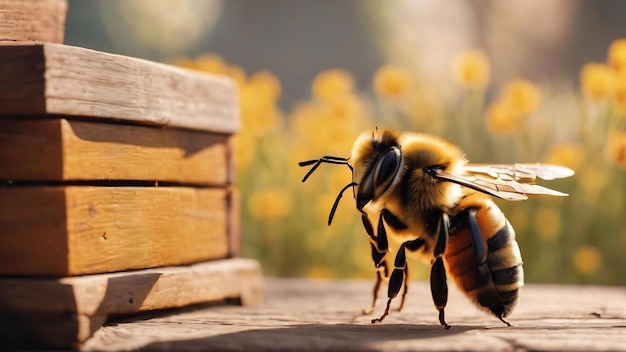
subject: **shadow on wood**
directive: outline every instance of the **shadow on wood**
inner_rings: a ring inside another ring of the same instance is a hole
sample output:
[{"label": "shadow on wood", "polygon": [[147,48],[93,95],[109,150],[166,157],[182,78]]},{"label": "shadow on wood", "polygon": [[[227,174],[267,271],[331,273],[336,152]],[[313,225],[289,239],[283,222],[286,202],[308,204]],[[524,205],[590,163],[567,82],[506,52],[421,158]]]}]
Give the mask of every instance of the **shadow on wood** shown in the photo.
[{"label": "shadow on wood", "polygon": [[433,306],[428,282],[413,282],[407,304],[402,312],[394,312],[380,324],[370,324],[372,315],[359,315],[360,310],[370,303],[372,282],[368,280],[347,280],[329,281],[290,279],[268,279],[265,303],[254,307],[215,306],[181,310],[167,315],[143,315],[141,319],[130,319],[106,325],[82,346],[82,350],[170,350],[187,351],[210,350],[233,351],[251,350],[270,351],[352,351],[356,350],[383,351],[445,351],[454,350],[477,351],[493,350],[510,351],[540,350],[561,351],[584,351],[623,350],[626,345],[626,289],[622,287],[574,286],[560,285],[526,285],[520,306],[511,317],[512,327],[507,327],[497,319],[477,309],[452,285],[446,313],[452,329],[446,331],[438,323],[436,310]]},{"label": "shadow on wood", "polygon": [[159,310],[166,310],[150,316],[168,316],[177,312],[172,309],[212,302],[230,301],[246,306],[258,304],[263,295],[263,279],[260,265],[255,260],[232,258],[205,262],[187,266],[177,266],[113,273],[61,278],[0,278],[0,350],[11,348],[76,348],[102,326],[109,317],[115,318],[133,316],[138,313]]},{"label": "shadow on wood", "polygon": [[0,169],[0,179],[25,182],[34,181],[40,182],[85,181],[135,181],[174,183],[185,185],[222,186],[232,183],[229,136],[223,134],[150,126],[125,125],[117,123],[66,120],[62,118],[20,118],[0,119],[0,162],[4,167]]},{"label": "shadow on wood", "polygon": [[[110,311],[137,311],[151,291],[160,277],[159,273],[152,273],[134,277],[112,277],[107,280],[104,293],[100,298],[96,288],[90,294],[71,284],[59,284],[56,279],[47,279],[47,284],[41,280],[21,279],[14,279],[0,290],[0,349],[65,348],[69,346],[78,347],[79,343],[85,340],[103,325]],[[100,302],[96,309],[90,309],[89,304]],[[9,285],[13,287],[12,291],[6,289]]]},{"label": "shadow on wood", "polygon": [[380,350],[380,345],[390,341],[409,340],[425,340],[417,343],[427,346],[429,339],[438,338],[443,338],[463,333],[467,331],[480,328],[465,326],[456,326],[448,331],[438,325],[419,325],[403,324],[373,325],[331,324],[304,324],[276,328],[256,329],[197,339],[158,342],[144,346],[141,350],[152,351],[194,350],[201,346],[208,347],[212,350],[284,351],[334,351],[357,351]]}]

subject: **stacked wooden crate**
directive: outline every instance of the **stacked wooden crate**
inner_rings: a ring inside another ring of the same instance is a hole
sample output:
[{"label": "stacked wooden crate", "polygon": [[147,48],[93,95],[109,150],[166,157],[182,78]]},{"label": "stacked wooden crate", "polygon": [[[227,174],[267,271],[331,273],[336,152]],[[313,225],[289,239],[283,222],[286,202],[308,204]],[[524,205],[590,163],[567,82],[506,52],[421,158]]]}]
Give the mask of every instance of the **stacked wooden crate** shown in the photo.
[{"label": "stacked wooden crate", "polygon": [[166,309],[233,298],[244,304],[255,304],[261,296],[262,274],[257,261],[236,258],[239,246],[239,196],[233,184],[231,137],[240,128],[236,86],[226,78],[184,70],[166,65],[62,44],[66,6],[65,0],[8,1],[3,1],[0,17],[0,150],[0,348],[22,346],[76,347],[98,329],[111,315],[125,315],[148,310]]}]

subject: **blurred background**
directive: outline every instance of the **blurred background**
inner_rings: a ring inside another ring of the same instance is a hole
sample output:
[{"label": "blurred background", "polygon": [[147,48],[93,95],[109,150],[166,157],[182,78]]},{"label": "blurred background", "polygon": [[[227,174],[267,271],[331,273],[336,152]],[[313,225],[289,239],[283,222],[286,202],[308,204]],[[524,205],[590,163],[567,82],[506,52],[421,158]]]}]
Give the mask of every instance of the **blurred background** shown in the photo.
[{"label": "blurred background", "polygon": [[[267,276],[345,277],[374,278],[368,241],[352,198],[345,196],[330,228],[325,223],[338,191],[352,180],[347,167],[323,165],[304,185],[300,181],[308,169],[298,167],[297,162],[325,155],[349,156],[353,140],[361,131],[375,126],[437,134],[460,146],[472,162],[503,163],[544,161],[564,165],[577,171],[574,177],[542,184],[571,194],[566,198],[536,197],[524,202],[497,202],[516,230],[522,252],[527,281],[626,285],[626,21],[626,3],[619,1],[531,1],[459,0],[454,2],[398,0],[385,1],[279,0],[252,1],[234,0],[69,0],[65,43],[230,76],[239,86],[243,130],[235,139],[237,182],[242,194],[243,238],[242,256],[260,259]],[[429,270],[425,264],[411,262],[413,279],[426,280]]]}]

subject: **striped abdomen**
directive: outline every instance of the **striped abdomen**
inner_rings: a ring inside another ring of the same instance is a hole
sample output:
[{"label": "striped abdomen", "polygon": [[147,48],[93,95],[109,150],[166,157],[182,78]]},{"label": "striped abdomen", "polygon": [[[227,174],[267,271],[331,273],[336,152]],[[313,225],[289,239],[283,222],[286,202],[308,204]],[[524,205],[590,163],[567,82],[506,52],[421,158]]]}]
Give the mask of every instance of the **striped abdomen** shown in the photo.
[{"label": "striped abdomen", "polygon": [[[514,230],[501,211],[488,197],[468,197],[461,202],[459,207],[461,211],[453,218],[448,246],[446,250],[445,257],[448,275],[454,279],[458,287],[467,294],[469,298],[482,308],[489,310],[499,318],[506,317],[514,307],[518,299],[518,291],[523,285],[523,272],[521,254],[515,238]],[[481,264],[474,247],[467,219],[469,208],[477,210],[476,217],[482,236],[482,244],[486,250],[486,266]]]}]

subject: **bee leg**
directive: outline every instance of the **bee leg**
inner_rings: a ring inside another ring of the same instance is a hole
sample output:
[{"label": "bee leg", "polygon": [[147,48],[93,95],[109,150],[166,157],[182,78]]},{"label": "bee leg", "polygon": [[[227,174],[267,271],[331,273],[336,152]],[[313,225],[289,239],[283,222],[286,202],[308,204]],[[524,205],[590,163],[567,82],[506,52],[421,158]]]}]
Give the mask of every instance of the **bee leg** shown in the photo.
[{"label": "bee leg", "polygon": [[497,317],[499,318],[499,320],[506,324],[506,325],[510,327],[511,325],[508,321],[504,320],[502,316]]},{"label": "bee leg", "polygon": [[388,277],[388,266],[384,258],[386,254],[386,251],[380,252],[377,246],[378,239],[374,231],[373,227],[366,214],[364,212],[361,217],[363,226],[370,240],[371,250],[371,254],[374,264],[377,269],[376,274],[377,276],[375,284],[373,288],[373,296],[372,303],[370,307],[362,310],[362,313],[366,315],[372,313],[378,302],[382,281]]},{"label": "bee leg", "polygon": [[435,261],[431,269],[430,281],[431,287],[431,291],[434,303],[439,312],[439,320],[441,325],[445,327],[445,329],[449,329],[451,327],[445,321],[445,314],[444,310],[447,303],[448,291],[445,268],[441,256],[435,260]]},{"label": "bee leg", "polygon": [[372,257],[374,263],[377,268],[376,274],[377,274],[376,282],[373,288],[373,298],[372,303],[370,307],[362,310],[362,313],[365,315],[371,314],[374,310],[378,303],[380,292],[381,285],[384,280],[388,278],[388,265],[384,257],[386,253],[379,253],[374,243],[371,243],[371,247]]},{"label": "bee leg", "polygon": [[[420,249],[426,242],[421,238],[417,238],[417,239],[405,242],[403,247],[411,252],[414,252]],[[409,272],[408,264],[405,269],[405,274],[404,278],[405,282],[401,302],[396,311],[401,311],[403,308],[408,290]]]},{"label": "bee leg", "polygon": [[[367,216],[364,212],[361,218],[365,230],[371,241],[375,243],[377,240],[375,233],[374,235],[374,230],[372,225]],[[376,261],[375,264],[377,264]]]},{"label": "bee leg", "polygon": [[408,290],[408,285],[409,271],[408,264],[405,268],[404,273],[404,285],[403,283],[404,288],[402,294],[400,304],[395,310],[399,312],[403,309],[403,308]]},{"label": "bee leg", "polygon": [[[388,250],[388,242],[387,235],[384,223],[383,213],[381,212],[379,219],[377,228],[377,232],[375,236],[370,236],[370,238],[374,238],[371,243],[372,249],[372,256],[375,262],[377,269],[380,265],[380,260],[384,261],[384,257]],[[379,290],[379,283],[382,281],[380,275],[380,270],[377,277],[377,282],[374,289]],[[388,314],[389,308],[391,302],[391,298],[389,298],[384,316]],[[378,297],[378,292],[376,292],[374,296],[374,301],[376,301]],[[367,220],[366,215],[363,215],[363,219],[364,223]],[[385,278],[386,278],[389,270],[385,269]],[[377,256],[381,256],[379,260],[377,260]],[[374,307],[376,302],[374,302],[373,305]]]},{"label": "bee leg", "polygon": [[[487,259],[487,252],[484,245],[482,233],[478,224],[476,217],[477,210],[471,208],[468,212],[468,226],[471,234],[473,250],[478,264],[478,270],[480,279],[485,284],[492,280],[491,273],[486,261]],[[510,323],[503,319],[504,305],[499,301],[499,297],[495,291],[493,291],[494,297],[490,300],[495,303],[488,308],[495,314],[497,318],[508,326],[512,326]]]},{"label": "bee leg", "polygon": [[387,252],[388,248],[388,240],[386,231],[384,223],[384,216],[382,211],[379,218],[379,219],[376,237],[377,239],[377,245],[378,251],[385,253]]},{"label": "bee leg", "polygon": [[[381,212],[381,217],[379,220],[379,228],[382,221],[388,226],[395,230],[405,230],[409,227],[405,223],[390,211],[386,208],[383,208]],[[404,274],[404,278],[403,291],[401,301],[399,307],[395,310],[401,311],[404,305],[406,297],[408,290],[408,279],[409,275],[408,270],[408,266],[405,266]],[[414,251],[418,249],[424,242],[420,239],[405,242],[405,248]],[[384,231],[384,227],[382,230]]]},{"label": "bee leg", "polygon": [[406,256],[404,244],[402,244],[398,250],[394,263],[394,270],[393,270],[389,280],[388,291],[388,299],[385,311],[379,318],[372,320],[372,323],[382,322],[389,313],[390,307],[392,300],[396,297],[400,290],[403,284],[404,280],[405,273],[407,265],[406,262]]},{"label": "bee leg", "polygon": [[443,262],[442,256],[448,243],[448,236],[449,220],[447,214],[442,213],[437,229],[438,235],[437,243],[435,245],[434,253],[435,259],[431,269],[430,281],[432,297],[435,305],[439,312],[439,320],[441,325],[445,327],[445,329],[449,329],[451,327],[445,321],[445,314],[444,309],[447,304],[448,294],[448,290],[446,272]]}]

